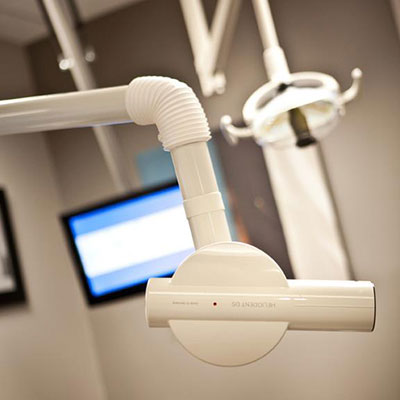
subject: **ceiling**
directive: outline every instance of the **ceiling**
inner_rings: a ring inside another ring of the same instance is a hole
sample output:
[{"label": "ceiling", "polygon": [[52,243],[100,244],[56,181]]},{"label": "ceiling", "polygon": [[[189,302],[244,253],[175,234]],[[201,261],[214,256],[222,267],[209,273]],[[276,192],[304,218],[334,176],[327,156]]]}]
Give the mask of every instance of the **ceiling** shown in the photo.
[{"label": "ceiling", "polygon": [[[42,16],[36,0],[0,0],[0,40],[20,45],[25,45],[47,36],[47,30],[42,18]],[[83,21],[88,21],[129,5],[142,0],[75,0]],[[399,31],[400,34],[400,0],[390,0]]]},{"label": "ceiling", "polygon": [[[36,0],[0,0],[0,40],[20,45],[25,45],[42,38],[47,35],[47,30],[42,18],[40,10]],[[87,21],[129,5],[141,0],[75,0],[83,21]]]}]

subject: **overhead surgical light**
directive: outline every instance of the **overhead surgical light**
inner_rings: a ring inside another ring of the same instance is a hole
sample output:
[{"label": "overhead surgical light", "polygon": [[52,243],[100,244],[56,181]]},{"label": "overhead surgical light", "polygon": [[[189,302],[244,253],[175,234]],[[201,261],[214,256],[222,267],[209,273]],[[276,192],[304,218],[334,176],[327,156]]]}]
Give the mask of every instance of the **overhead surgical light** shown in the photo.
[{"label": "overhead surgical light", "polygon": [[264,62],[270,81],[255,91],[246,102],[243,108],[243,117],[246,127],[240,128],[233,126],[231,118],[227,115],[221,118],[221,129],[229,141],[233,144],[237,143],[239,138],[253,136],[258,144],[264,146],[285,147],[295,145],[299,147],[305,147],[314,143],[328,133],[335,125],[338,120],[345,112],[345,104],[350,101],[357,95],[362,75],[361,70],[357,68],[352,71],[353,84],[349,89],[341,94],[338,82],[331,76],[317,72],[310,72],[290,73],[283,50],[279,45],[269,5],[267,0],[253,0],[254,7],[260,32],[264,47]]},{"label": "overhead surgical light", "polygon": [[316,72],[305,72],[289,74],[282,79],[274,79],[256,90],[245,103],[243,110],[243,118],[247,126],[243,128],[233,127],[230,116],[224,116],[221,120],[221,128],[230,142],[236,144],[239,138],[253,136],[259,145],[272,145],[276,147],[282,147],[294,145],[304,147],[314,143],[319,139],[323,137],[333,128],[345,111],[345,104],[354,98],[358,91],[362,74],[361,70],[357,68],[352,71],[353,83],[349,89],[342,94],[336,80],[331,76]]}]

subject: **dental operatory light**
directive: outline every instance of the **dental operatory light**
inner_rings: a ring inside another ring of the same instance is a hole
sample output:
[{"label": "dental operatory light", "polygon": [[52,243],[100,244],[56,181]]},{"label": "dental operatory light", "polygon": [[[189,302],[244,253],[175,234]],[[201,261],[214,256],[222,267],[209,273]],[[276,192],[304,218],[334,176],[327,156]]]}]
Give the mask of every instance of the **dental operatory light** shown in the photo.
[{"label": "dental operatory light", "polygon": [[353,83],[349,89],[341,94],[338,82],[331,76],[317,72],[308,72],[290,73],[284,52],[279,44],[268,0],[253,0],[254,9],[264,49],[263,57],[266,70],[270,80],[254,92],[246,102],[243,108],[243,117],[246,127],[242,128],[233,127],[230,116],[224,116],[221,120],[221,128],[230,143],[235,144],[239,138],[252,136],[260,146],[286,147],[295,145],[301,148],[311,145],[324,136],[333,128],[340,117],[344,114],[345,104],[353,99],[358,93],[362,72],[357,68],[352,71]]},{"label": "dental operatory light", "polygon": [[221,126],[224,133],[232,144],[236,144],[239,138],[252,136],[260,146],[271,145],[277,147],[285,147],[295,145],[299,147],[305,147],[315,143],[317,139],[324,137],[335,125],[345,111],[345,104],[351,100],[357,95],[362,74],[361,70],[357,68],[352,71],[353,85],[342,94],[338,82],[331,76],[316,72],[305,72],[289,74],[280,75],[255,91],[246,102],[243,109],[243,119],[247,127],[243,128],[233,127],[230,116],[224,116],[221,120]]}]

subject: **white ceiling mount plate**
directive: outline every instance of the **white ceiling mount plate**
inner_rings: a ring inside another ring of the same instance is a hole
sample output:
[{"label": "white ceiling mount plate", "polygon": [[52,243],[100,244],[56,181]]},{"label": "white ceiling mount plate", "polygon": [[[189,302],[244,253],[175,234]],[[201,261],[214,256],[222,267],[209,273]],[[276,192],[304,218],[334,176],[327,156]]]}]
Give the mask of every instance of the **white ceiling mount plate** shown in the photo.
[{"label": "white ceiling mount plate", "polygon": [[[238,366],[248,364],[261,358],[271,351],[280,341],[287,330],[288,322],[244,321],[170,320],[169,324],[175,336],[188,352],[206,362],[220,366]],[[201,248],[185,260],[178,269],[171,281],[171,286],[194,286],[257,287],[287,287],[288,283],[282,271],[273,259],[260,250],[247,244],[235,242],[214,244]]]}]

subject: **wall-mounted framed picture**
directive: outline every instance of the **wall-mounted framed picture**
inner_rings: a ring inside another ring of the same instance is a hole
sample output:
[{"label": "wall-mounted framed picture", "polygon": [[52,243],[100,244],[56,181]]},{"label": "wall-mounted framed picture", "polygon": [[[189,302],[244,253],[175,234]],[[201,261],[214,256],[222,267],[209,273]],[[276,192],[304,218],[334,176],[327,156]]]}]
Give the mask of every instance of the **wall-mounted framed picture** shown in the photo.
[{"label": "wall-mounted framed picture", "polygon": [[8,208],[6,196],[4,190],[0,190],[0,307],[11,304],[20,303],[25,302],[26,298],[21,273],[16,246],[13,234],[11,221]]}]

